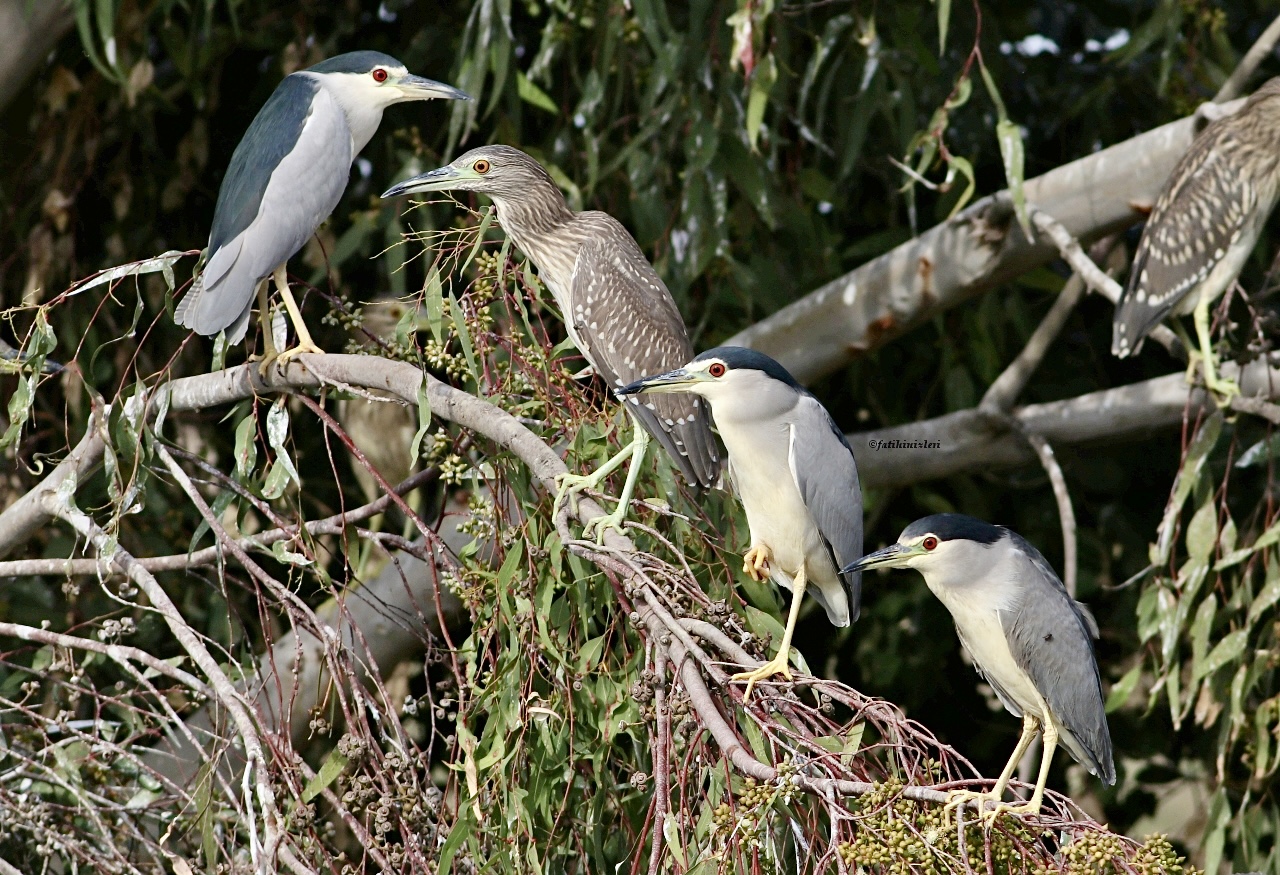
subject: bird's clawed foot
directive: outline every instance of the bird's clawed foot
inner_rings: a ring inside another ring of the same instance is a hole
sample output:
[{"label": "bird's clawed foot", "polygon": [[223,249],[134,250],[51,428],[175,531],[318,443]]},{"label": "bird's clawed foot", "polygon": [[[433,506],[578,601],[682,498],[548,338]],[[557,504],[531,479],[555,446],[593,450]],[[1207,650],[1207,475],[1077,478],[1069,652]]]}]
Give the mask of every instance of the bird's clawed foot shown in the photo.
[{"label": "bird's clawed foot", "polygon": [[1189,361],[1185,376],[1188,385],[1195,386],[1200,384],[1196,372],[1199,364],[1202,375],[1204,388],[1208,391],[1219,408],[1224,408],[1230,405],[1232,398],[1241,394],[1239,386],[1235,381],[1218,376],[1214,362],[1207,360],[1201,352],[1190,348],[1188,355]]},{"label": "bird's clawed foot", "polygon": [[972,804],[977,808],[980,819],[985,819],[988,811],[986,803],[991,802],[999,803],[999,797],[989,791],[976,791],[962,789],[949,792],[943,809],[944,821],[949,825],[952,821],[952,815],[956,811]]},{"label": "bird's clawed foot", "polygon": [[[948,799],[944,806],[944,819],[949,825],[952,821],[952,815],[954,811],[972,804],[978,809],[978,818],[986,829],[991,829],[1002,814],[1009,814],[1018,816],[1038,814],[1041,808],[1041,799],[1034,796],[1031,801],[1024,803],[1005,803],[997,795],[990,791],[955,790],[948,793]],[[995,803],[988,807],[987,802]]]},{"label": "bird's clawed foot", "polygon": [[275,360],[276,363],[282,366],[295,357],[302,354],[312,354],[323,355],[324,351],[315,344],[309,340],[309,338],[304,341],[300,341],[296,346],[279,353]]},{"label": "bird's clawed foot", "polygon": [[608,531],[613,530],[623,535],[623,522],[625,521],[627,508],[620,504],[614,511],[594,518],[585,523],[583,529],[584,538],[594,538],[598,545],[602,544]]},{"label": "bird's clawed foot", "polygon": [[[578,494],[588,489],[596,489],[603,478],[599,476],[599,472],[588,475],[579,475],[565,472],[556,476],[557,491],[553,504],[553,519],[558,517],[561,508],[566,500],[572,498],[574,503],[573,507],[576,513]],[[606,534],[611,529],[623,533],[622,523],[625,519],[627,507],[621,503],[613,512],[592,519],[584,524],[583,533],[584,538],[594,538],[597,544],[602,544]]]},{"label": "bird's clawed foot", "polygon": [[743,571],[754,580],[762,581],[770,577],[769,565],[772,559],[771,551],[767,546],[762,545],[749,548],[743,556]]},{"label": "bird's clawed foot", "polygon": [[744,704],[749,701],[754,685],[758,682],[781,674],[788,681],[792,679],[788,658],[789,646],[782,650],[771,660],[753,670],[734,674],[730,677],[730,681],[747,681],[747,687],[744,693]]}]

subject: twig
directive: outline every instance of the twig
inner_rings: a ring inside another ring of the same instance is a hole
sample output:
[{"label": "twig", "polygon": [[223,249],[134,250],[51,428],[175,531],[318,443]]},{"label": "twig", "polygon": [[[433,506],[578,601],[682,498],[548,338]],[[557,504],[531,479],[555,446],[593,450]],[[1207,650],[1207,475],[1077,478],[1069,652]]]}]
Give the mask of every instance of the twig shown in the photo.
[{"label": "twig", "polygon": [[[246,763],[243,779],[247,807],[244,814],[250,839],[250,856],[258,872],[270,871],[278,847],[284,837],[283,820],[277,808],[261,740],[253,720],[240,694],[192,628],[183,619],[179,610],[153,576],[84,513],[69,503],[71,491],[65,486],[45,495],[42,503],[49,514],[64,521],[101,553],[110,556],[115,565],[146,594],[154,609],[162,616],[173,635],[209,680],[216,698],[228,711],[244,746]],[[263,818],[262,836],[258,836],[253,800],[255,792]]]},{"label": "twig", "polygon": [[[1123,290],[1119,284],[1100,269],[1083,250],[1078,242],[1063,225],[1042,209],[1031,209],[1031,219],[1037,230],[1046,235],[1058,249],[1061,256],[1084,281],[1089,288],[1105,297],[1114,304],[1119,303]],[[1171,355],[1184,361],[1187,357],[1180,340],[1167,326],[1159,325],[1151,330],[1149,337],[1164,347]]]},{"label": "twig", "polygon": [[[100,558],[74,559],[51,558],[0,562],[0,577],[100,575],[109,571],[110,563]],[[302,529],[312,535],[340,534],[352,525],[381,513],[391,504],[391,497],[384,495],[374,501],[343,513],[304,523]],[[153,573],[189,569],[215,563],[224,552],[221,546],[215,545],[195,552],[137,559],[140,566]],[[253,535],[231,540],[244,549],[261,548],[280,541],[297,537],[299,528],[291,526],[271,529]],[[395,487],[395,492],[401,496],[438,477],[438,468],[431,468],[414,474]]]},{"label": "twig", "polygon": [[[1069,278],[1048,312],[1037,327],[1019,354],[992,383],[979,404],[979,409],[991,409],[1008,412],[1041,362],[1084,293],[1086,284],[1077,271]],[[1105,261],[1121,240],[1119,235],[1112,235],[1093,245],[1090,255],[1090,264],[1096,259]]]},{"label": "twig", "polygon": [[1276,17],[1247,51],[1236,68],[1220,88],[1214,98],[1214,103],[1223,103],[1236,97],[1262,61],[1269,55],[1280,37],[1280,17]]},{"label": "twig", "polygon": [[667,673],[666,668],[667,647],[659,640],[654,652],[654,671],[656,678],[654,689],[654,702],[657,730],[651,743],[651,755],[653,764],[654,794],[653,831],[650,854],[649,875],[657,875],[661,867],[665,819],[670,806],[670,743],[671,717],[666,700]]}]

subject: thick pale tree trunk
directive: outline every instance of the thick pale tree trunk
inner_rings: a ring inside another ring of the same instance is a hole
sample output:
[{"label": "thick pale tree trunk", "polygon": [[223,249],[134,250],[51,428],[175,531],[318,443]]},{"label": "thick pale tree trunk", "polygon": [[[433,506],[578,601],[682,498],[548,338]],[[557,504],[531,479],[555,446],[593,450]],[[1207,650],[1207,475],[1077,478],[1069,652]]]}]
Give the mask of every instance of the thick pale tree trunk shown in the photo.
[{"label": "thick pale tree trunk", "polygon": [[74,21],[70,3],[63,0],[0,0],[0,111],[2,111],[34,73],[44,66],[46,58],[57,42],[71,27]]}]

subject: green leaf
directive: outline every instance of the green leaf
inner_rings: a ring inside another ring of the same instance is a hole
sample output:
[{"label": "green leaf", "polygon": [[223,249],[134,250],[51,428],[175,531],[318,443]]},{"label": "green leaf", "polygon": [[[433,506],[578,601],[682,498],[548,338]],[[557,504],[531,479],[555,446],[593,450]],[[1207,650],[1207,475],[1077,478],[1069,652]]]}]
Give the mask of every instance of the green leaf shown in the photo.
[{"label": "green leaf", "polygon": [[466,325],[462,307],[455,297],[449,296],[449,307],[453,323],[465,358],[467,362],[470,374],[478,384],[480,380],[480,372],[471,339]]},{"label": "green leaf", "polygon": [[237,480],[244,482],[250,477],[256,465],[257,458],[256,435],[257,417],[251,413],[243,418],[237,426],[235,433],[234,466],[234,475]]},{"label": "green leaf", "polygon": [[996,132],[1011,197],[1019,223],[1028,239],[1034,239],[1027,206],[1024,188],[1024,162],[1025,156],[1023,140],[1019,126],[1008,119],[997,121]]},{"label": "green leaf", "polygon": [[1273,605],[1280,601],[1280,561],[1273,560],[1267,565],[1266,582],[1255,598],[1249,610],[1248,619],[1250,623],[1254,622],[1267,610]]},{"label": "green leaf", "polygon": [[169,250],[158,256],[128,263],[102,271],[68,292],[66,296],[74,296],[94,287],[119,280],[129,276],[136,276],[149,273],[159,272],[163,274],[171,292],[174,288],[173,265],[186,255],[185,251]]},{"label": "green leaf", "polygon": [[1166,564],[1171,551],[1176,523],[1186,499],[1200,479],[1209,454],[1216,445],[1221,434],[1224,418],[1221,410],[1215,410],[1204,421],[1189,446],[1182,466],[1175,481],[1173,492],[1158,531],[1157,544],[1152,548],[1151,564],[1158,566]]},{"label": "green leaf", "polygon": [[418,427],[411,442],[410,451],[410,458],[415,460],[419,457],[422,441],[430,427],[432,416],[430,401],[427,394],[427,384],[425,376],[419,384],[417,395]]},{"label": "green leaf", "polygon": [[475,258],[484,242],[485,235],[492,224],[495,213],[494,208],[490,207],[485,212],[475,234],[475,241],[472,246],[465,261],[460,268],[459,273],[465,273],[467,269]]},{"label": "green leaf", "polygon": [[1114,684],[1106,699],[1105,710],[1108,714],[1121,708],[1128,701],[1142,674],[1142,663],[1135,664],[1119,681]]},{"label": "green leaf", "polygon": [[945,53],[946,40],[948,32],[951,7],[950,0],[936,0],[937,4],[937,15],[939,35],[939,56]]},{"label": "green leaf", "polygon": [[1248,643],[1248,629],[1239,629],[1226,635],[1213,649],[1198,669],[1193,670],[1193,681],[1209,676],[1222,667],[1238,660],[1243,653]]},{"label": "green leaf", "polygon": [[777,79],[777,64],[771,52],[765,56],[757,65],[753,73],[746,114],[746,129],[749,145],[753,153],[758,151],[757,146],[759,134],[761,130],[770,92]]},{"label": "green leaf", "polygon": [[678,864],[678,872],[688,868],[687,859],[679,840],[679,828],[678,823],[673,813],[669,811],[664,815],[663,830],[663,835],[668,849]]},{"label": "green leaf", "polygon": [[443,289],[439,270],[437,265],[433,265],[428,274],[423,295],[423,304],[427,315],[428,325],[434,338],[438,343],[443,342],[443,314],[444,310]]},{"label": "green leaf", "polygon": [[272,405],[268,411],[266,427],[269,445],[276,451],[276,466],[282,467],[289,477],[301,488],[301,480],[285,445],[289,427],[289,417],[284,405],[284,400],[282,397],[278,403]]},{"label": "green leaf", "polygon": [[329,754],[314,777],[308,783],[303,790],[302,801],[308,803],[319,795],[337,779],[349,763],[349,759],[335,747]]},{"label": "green leaf", "polygon": [[532,105],[555,115],[559,115],[559,108],[551,98],[522,72],[517,71],[517,92],[520,99]]},{"label": "green leaf", "polygon": [[1217,504],[1211,494],[1193,516],[1187,528],[1186,543],[1188,554],[1191,558],[1206,562],[1213,550],[1217,539]]}]

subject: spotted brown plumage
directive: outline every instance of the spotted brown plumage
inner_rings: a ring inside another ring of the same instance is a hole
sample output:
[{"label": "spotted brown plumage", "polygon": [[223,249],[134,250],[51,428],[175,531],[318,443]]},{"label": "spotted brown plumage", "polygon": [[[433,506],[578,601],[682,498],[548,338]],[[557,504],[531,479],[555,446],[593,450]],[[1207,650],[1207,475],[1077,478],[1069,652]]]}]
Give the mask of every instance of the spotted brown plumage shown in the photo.
[{"label": "spotted brown plumage", "polygon": [[1280,194],[1280,148],[1276,144],[1280,126],[1280,76],[1260,87],[1237,113],[1213,121],[1196,138],[1170,176],[1151,213],[1138,246],[1129,280],[1114,315],[1112,353],[1120,358],[1138,353],[1149,330],[1169,315],[1185,315],[1216,300],[1236,280]]},{"label": "spotted brown plumage", "polygon": [[[395,185],[383,197],[431,190],[466,190],[487,194],[497,207],[497,219],[514,244],[532,260],[561,312],[569,335],[596,373],[615,390],[641,377],[678,367],[693,357],[692,343],[674,299],[629,232],[613,216],[597,211],[574,212],[546,170],[530,156],[509,146],[491,145],[471,150],[447,166]],[[718,479],[720,462],[703,403],[694,397],[669,396],[637,402],[633,397],[627,405],[640,424],[662,444],[688,481],[707,488]]]}]

